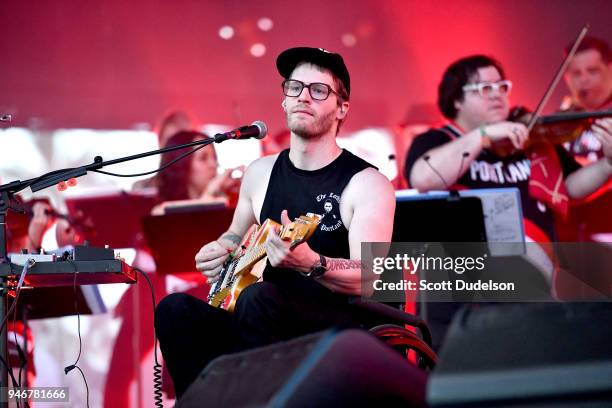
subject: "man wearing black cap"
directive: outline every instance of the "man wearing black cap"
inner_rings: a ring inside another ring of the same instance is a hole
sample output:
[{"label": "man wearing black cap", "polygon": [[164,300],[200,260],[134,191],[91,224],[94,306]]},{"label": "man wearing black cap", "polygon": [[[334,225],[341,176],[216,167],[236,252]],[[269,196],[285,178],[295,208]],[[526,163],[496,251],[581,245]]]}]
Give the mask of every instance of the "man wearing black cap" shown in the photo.
[{"label": "man wearing black cap", "polygon": [[162,351],[179,396],[210,360],[220,355],[285,340],[334,326],[368,326],[377,322],[364,320],[347,304],[349,296],[361,295],[361,242],[389,242],[391,238],[395,200],[393,189],[389,181],[372,166],[336,144],[336,135],[349,110],[350,76],[341,56],[321,49],[303,47],[286,50],[277,58],[277,68],[282,77],[283,107],[291,134],[290,149],[257,160],[246,170],[233,220],[227,232],[217,240],[203,246],[196,256],[196,267],[206,275],[211,283],[215,281],[228,254],[238,245],[249,226],[269,218],[285,224],[291,219],[307,213],[326,214],[308,242],[291,249],[288,243],[271,234],[266,244],[268,263],[262,281],[248,287],[239,295],[234,314],[212,307],[203,301],[184,294],[173,294],[161,301],[156,311],[155,324]]}]

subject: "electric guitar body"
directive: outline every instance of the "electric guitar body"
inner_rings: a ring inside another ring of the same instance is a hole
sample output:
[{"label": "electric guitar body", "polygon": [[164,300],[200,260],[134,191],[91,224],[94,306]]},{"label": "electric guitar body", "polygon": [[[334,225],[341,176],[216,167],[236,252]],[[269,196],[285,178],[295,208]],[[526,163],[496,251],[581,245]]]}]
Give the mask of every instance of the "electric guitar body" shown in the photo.
[{"label": "electric guitar body", "polygon": [[290,241],[292,248],[309,239],[316,230],[322,216],[316,214],[308,213],[297,218],[286,226],[282,226],[273,220],[268,219],[263,222],[261,226],[255,225],[251,226],[243,238],[242,242],[223,265],[218,279],[211,287],[208,297],[208,304],[233,312],[237,300],[241,292],[250,285],[262,279],[267,259],[265,244],[269,234],[275,234],[280,231],[279,235],[282,240]]}]

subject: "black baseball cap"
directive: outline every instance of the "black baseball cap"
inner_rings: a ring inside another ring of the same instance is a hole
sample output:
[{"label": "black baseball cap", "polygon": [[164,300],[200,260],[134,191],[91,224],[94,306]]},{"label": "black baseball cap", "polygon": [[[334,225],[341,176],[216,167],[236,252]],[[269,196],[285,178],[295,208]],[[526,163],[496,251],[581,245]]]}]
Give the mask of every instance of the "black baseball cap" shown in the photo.
[{"label": "black baseball cap", "polygon": [[340,54],[330,52],[322,48],[300,47],[286,49],[277,57],[276,64],[278,71],[284,78],[288,79],[298,64],[302,62],[309,62],[313,64],[330,70],[343,84],[347,91],[347,93],[350,97],[350,76],[343,59]]}]

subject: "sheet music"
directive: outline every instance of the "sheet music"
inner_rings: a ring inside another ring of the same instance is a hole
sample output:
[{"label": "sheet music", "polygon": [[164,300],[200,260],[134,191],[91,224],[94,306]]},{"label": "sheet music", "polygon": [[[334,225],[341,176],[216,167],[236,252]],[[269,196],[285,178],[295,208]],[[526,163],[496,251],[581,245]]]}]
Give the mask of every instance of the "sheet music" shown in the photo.
[{"label": "sheet music", "polygon": [[[491,254],[496,256],[521,255],[525,253],[525,241],[522,209],[519,188],[499,188],[495,189],[475,189],[458,191],[461,197],[477,197],[482,201],[485,228],[488,242],[492,244],[499,243],[504,243],[504,245],[490,245]],[[420,194],[415,190],[402,190],[396,192],[396,197],[400,199],[405,198],[420,198],[424,199],[445,197],[449,195],[447,191],[434,191],[424,194]],[[507,243],[516,243],[516,245],[511,245]]]},{"label": "sheet music", "polygon": [[459,195],[467,197],[477,197],[481,199],[485,218],[485,224],[488,240],[490,242],[524,242],[524,235],[519,190],[515,188],[501,188],[499,189],[480,189],[461,191]]}]

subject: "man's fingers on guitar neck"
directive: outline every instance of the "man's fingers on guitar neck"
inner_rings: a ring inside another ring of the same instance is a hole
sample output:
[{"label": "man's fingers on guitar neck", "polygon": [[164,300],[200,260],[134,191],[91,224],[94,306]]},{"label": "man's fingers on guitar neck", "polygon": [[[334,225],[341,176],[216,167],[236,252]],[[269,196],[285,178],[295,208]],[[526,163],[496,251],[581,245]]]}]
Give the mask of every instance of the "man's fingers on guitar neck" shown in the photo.
[{"label": "man's fingers on guitar neck", "polygon": [[223,262],[214,262],[208,261],[210,262],[204,262],[196,263],[196,269],[200,271],[208,276],[211,276],[219,273],[223,264]]},{"label": "man's fingers on guitar neck", "polygon": [[207,270],[203,270],[202,273],[209,278],[215,278],[219,275],[221,268],[222,267],[218,267],[218,268]]}]

